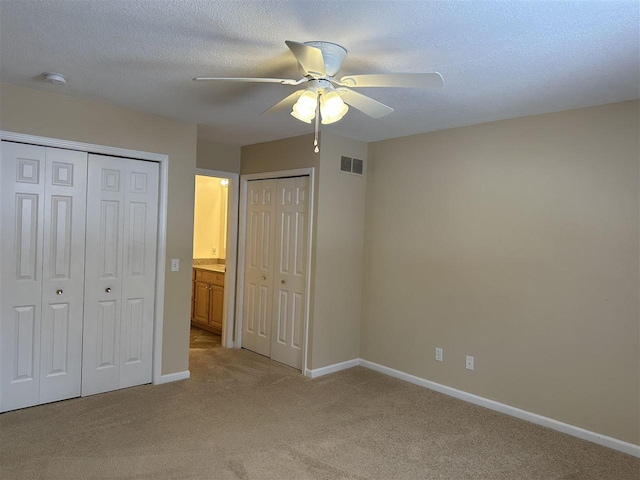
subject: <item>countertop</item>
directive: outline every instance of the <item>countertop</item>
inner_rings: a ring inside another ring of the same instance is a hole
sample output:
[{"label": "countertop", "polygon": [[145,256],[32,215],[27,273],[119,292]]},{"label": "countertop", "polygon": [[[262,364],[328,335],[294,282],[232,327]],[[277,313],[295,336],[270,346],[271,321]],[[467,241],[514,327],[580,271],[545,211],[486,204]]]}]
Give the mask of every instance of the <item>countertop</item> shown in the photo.
[{"label": "countertop", "polygon": [[204,265],[200,264],[198,265],[193,265],[193,268],[216,272],[221,273],[225,273],[226,269],[225,265],[218,264],[210,265]]}]

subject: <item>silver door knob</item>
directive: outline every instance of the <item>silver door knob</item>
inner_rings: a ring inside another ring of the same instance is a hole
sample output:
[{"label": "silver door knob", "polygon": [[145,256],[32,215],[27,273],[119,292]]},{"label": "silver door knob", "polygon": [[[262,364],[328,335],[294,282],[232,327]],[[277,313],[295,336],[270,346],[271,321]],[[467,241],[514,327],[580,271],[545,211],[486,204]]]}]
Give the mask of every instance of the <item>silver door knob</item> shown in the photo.
[{"label": "silver door knob", "polygon": [[59,288],[56,292],[57,295],[61,295],[63,292],[64,291],[60,289]]},{"label": "silver door knob", "polygon": [[106,293],[110,293],[111,292],[111,288],[109,287],[108,286],[105,290]]}]

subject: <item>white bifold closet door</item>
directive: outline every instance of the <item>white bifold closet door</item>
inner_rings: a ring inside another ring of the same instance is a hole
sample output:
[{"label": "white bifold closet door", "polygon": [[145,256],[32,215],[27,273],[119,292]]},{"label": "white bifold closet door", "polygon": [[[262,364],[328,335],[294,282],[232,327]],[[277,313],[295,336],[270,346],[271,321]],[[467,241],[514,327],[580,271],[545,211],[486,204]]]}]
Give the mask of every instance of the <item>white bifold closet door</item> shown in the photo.
[{"label": "white bifold closet door", "polygon": [[0,166],[1,254],[0,297],[0,411],[4,411],[151,382],[156,265],[159,166],[155,163],[3,141]]},{"label": "white bifold closet door", "polygon": [[158,163],[89,154],[87,217],[85,291],[83,350],[82,395],[89,395],[151,382],[156,263],[156,250],[158,203],[158,182],[159,168]]},{"label": "white bifold closet door", "polygon": [[275,200],[277,180],[269,180],[249,181],[247,194],[246,221],[245,264],[243,310],[243,326],[242,347],[266,356],[270,356],[271,350],[271,316],[273,292],[273,266],[275,250],[274,243],[276,204]]},{"label": "white bifold closet door", "polygon": [[301,370],[307,296],[307,280],[309,217],[309,176],[249,181],[247,195],[243,329],[242,346],[246,348]]},{"label": "white bifold closet door", "polygon": [[2,180],[0,253],[2,257],[0,327],[0,411],[4,411],[79,396],[81,388],[85,216],[87,161],[87,153],[6,142],[2,142],[1,173]]}]

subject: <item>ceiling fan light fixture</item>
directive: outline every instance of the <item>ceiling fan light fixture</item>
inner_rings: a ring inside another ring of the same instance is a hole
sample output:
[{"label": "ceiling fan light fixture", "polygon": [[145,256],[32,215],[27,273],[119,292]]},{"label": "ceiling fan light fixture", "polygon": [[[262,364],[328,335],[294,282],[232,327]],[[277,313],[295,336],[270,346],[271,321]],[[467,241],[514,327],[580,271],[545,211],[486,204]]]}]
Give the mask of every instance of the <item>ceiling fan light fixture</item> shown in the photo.
[{"label": "ceiling fan light fixture", "polygon": [[310,123],[315,118],[317,106],[317,92],[313,90],[307,89],[300,97],[294,105],[291,114],[294,117],[306,123]]},{"label": "ceiling fan light fixture", "polygon": [[320,108],[322,119],[322,124],[326,125],[334,123],[342,119],[347,112],[349,108],[345,103],[337,92],[333,91],[329,91],[322,95],[320,101]]}]

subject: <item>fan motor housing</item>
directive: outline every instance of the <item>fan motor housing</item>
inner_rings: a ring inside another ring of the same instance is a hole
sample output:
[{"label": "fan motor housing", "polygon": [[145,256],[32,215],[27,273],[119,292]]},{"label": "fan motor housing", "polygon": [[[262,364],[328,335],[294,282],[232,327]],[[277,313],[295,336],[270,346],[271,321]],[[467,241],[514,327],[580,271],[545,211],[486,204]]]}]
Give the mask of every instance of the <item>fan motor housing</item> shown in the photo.
[{"label": "fan motor housing", "polygon": [[322,41],[310,41],[303,44],[320,49],[322,52],[327,76],[334,76],[340,69],[348,51],[343,47],[334,43]]}]

